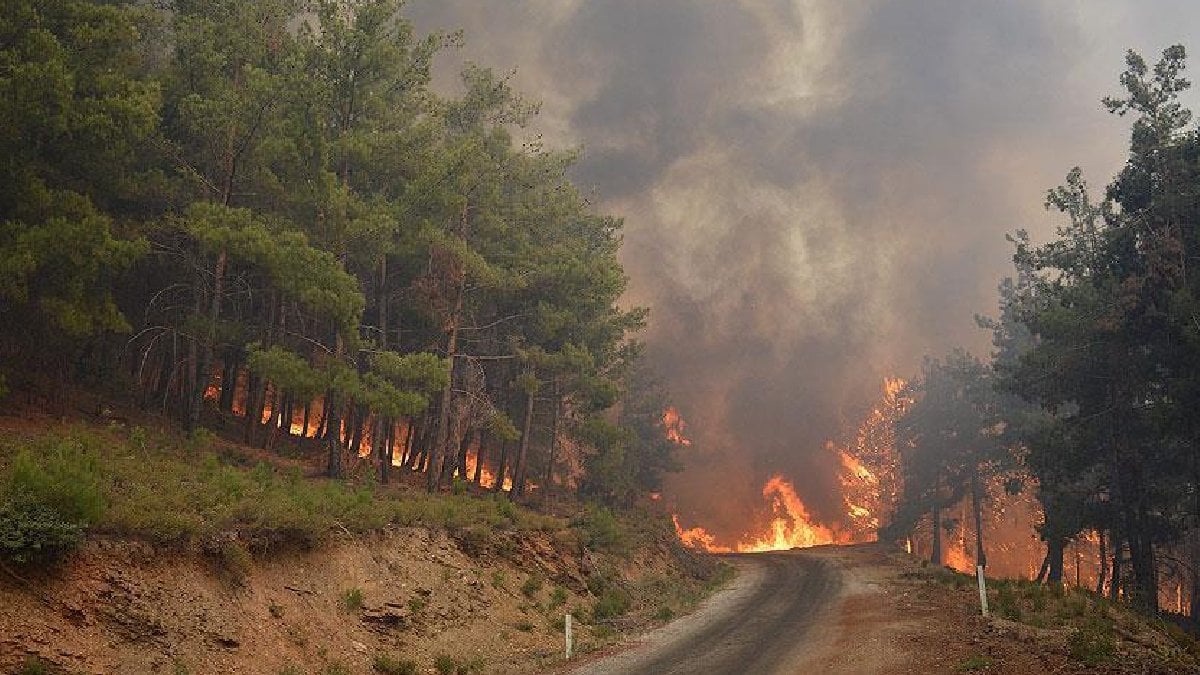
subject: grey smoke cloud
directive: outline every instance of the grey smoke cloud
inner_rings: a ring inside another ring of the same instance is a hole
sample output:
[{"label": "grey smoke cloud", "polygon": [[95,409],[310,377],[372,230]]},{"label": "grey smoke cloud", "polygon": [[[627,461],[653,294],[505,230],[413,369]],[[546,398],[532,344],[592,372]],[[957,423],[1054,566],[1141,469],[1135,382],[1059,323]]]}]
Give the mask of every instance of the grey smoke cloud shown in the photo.
[{"label": "grey smoke cloud", "polygon": [[462,57],[515,73],[517,86],[545,103],[537,127],[551,143],[585,146],[576,180],[595,191],[603,209],[626,217],[625,263],[631,278],[630,301],[653,307],[648,346],[695,438],[683,472],[668,486],[684,520],[735,537],[762,508],[762,481],[778,472],[791,479],[814,515],[831,521],[841,515],[833,458],[824,448],[825,440],[842,438],[872,404],[886,375],[911,376],[923,356],[961,345],[986,354],[988,337],[974,328],[973,314],[993,311],[995,285],[1008,269],[1010,252],[1003,235],[1021,226],[1045,233],[1054,221],[1041,210],[1042,194],[1077,163],[1102,185],[1122,161],[1123,123],[1102,114],[1097,100],[1115,89],[1125,47],[1137,47],[1151,57],[1168,44],[1188,40],[1179,27],[1198,24],[1200,5],[1188,2],[1084,2],[924,0],[845,3],[839,0],[413,0],[408,11],[422,30],[463,27],[468,41]]}]

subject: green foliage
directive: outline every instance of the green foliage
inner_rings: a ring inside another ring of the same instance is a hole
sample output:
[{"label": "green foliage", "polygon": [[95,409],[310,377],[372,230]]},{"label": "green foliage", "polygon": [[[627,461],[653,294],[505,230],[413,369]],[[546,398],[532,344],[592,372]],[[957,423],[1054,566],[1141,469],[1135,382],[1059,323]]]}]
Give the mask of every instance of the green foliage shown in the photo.
[{"label": "green foliage", "polygon": [[564,587],[556,585],[553,589],[548,604],[548,608],[552,610],[564,605],[568,597],[566,589]]},{"label": "green foliage", "polygon": [[439,675],[470,675],[473,673],[482,672],[484,663],[481,659],[476,659],[469,661],[460,660],[448,654],[440,654],[434,658],[434,666]]},{"label": "green foliage", "polygon": [[599,549],[619,549],[624,542],[625,534],[621,524],[611,510],[605,507],[590,507],[572,525],[581,528],[584,542],[587,546]]},{"label": "green foliage", "polygon": [[50,666],[46,664],[43,660],[35,656],[27,656],[18,669],[14,671],[16,675],[50,675],[51,671]]},{"label": "green foliage", "polygon": [[399,659],[390,655],[384,654],[379,654],[373,659],[372,666],[373,670],[384,675],[416,675],[419,671],[417,664],[414,661],[406,659]]},{"label": "green foliage", "polygon": [[522,585],[521,590],[522,595],[528,598],[532,598],[541,591],[544,581],[540,576],[535,574],[528,577]]},{"label": "green foliage", "polygon": [[1073,630],[1069,635],[1067,641],[1068,650],[1072,658],[1087,666],[1092,667],[1098,666],[1112,659],[1116,651],[1116,640],[1112,621],[1104,615],[1097,613],[1089,616],[1084,623]]},{"label": "green foliage", "polygon": [[955,666],[955,672],[976,672],[988,670],[992,665],[992,660],[984,655],[974,655],[966,659]]},{"label": "green foliage", "polygon": [[341,596],[341,604],[343,609],[348,612],[355,612],[362,609],[364,600],[362,590],[356,587],[344,591]]},{"label": "green foliage", "polygon": [[592,608],[591,613],[593,622],[604,622],[620,616],[628,611],[632,603],[632,599],[629,593],[618,586],[610,585],[602,590]]},{"label": "green foliage", "polygon": [[80,543],[86,529],[99,521],[106,511],[97,457],[76,444],[64,443],[47,448],[42,454],[27,448],[19,450],[6,469],[0,472],[0,552],[6,559],[19,564],[52,560],[71,550]]}]

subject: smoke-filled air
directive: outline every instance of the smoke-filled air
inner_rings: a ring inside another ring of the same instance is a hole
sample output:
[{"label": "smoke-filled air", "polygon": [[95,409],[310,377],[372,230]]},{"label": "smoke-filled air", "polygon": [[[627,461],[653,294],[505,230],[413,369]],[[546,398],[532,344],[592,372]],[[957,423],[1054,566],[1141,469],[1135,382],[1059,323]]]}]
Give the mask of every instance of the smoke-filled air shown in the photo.
[{"label": "smoke-filled air", "polygon": [[1012,248],[1004,236],[1022,227],[1044,235],[1058,222],[1042,208],[1044,193],[1078,163],[1101,177],[1111,175],[1124,159],[1124,121],[1104,112],[1099,99],[1115,89],[1125,47],[1150,51],[1184,40],[1200,9],[1189,2],[1159,2],[1153,11],[1139,11],[1139,3],[950,2],[850,3],[816,0],[719,2],[608,0],[581,2],[413,0],[410,13],[422,29],[463,27],[467,41],[461,57],[510,69],[517,88],[539,93],[542,109],[534,129],[548,139],[585,148],[575,176],[600,204],[625,218],[623,258],[631,281],[625,301],[650,306],[647,349],[694,441],[679,454],[685,470],[670,478],[665,495],[686,527],[701,526],[726,547],[769,523],[775,511],[763,488],[776,476],[789,483],[817,522],[846,527],[837,453],[826,444],[847,445],[884,392],[885,379],[915,377],[923,358],[960,345],[986,355],[992,338],[973,321],[976,314],[996,314],[998,280],[1012,274]]}]

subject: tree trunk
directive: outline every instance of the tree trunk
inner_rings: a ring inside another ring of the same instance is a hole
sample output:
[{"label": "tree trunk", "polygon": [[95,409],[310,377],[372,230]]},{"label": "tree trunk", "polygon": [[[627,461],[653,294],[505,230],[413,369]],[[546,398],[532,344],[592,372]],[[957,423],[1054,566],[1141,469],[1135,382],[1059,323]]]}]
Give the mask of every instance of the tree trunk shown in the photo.
[{"label": "tree trunk", "polygon": [[977,465],[974,465],[972,473],[971,487],[976,535],[976,552],[975,556],[977,566],[986,568],[987,563],[985,549],[985,543],[982,514],[982,502],[984,497]]},{"label": "tree trunk", "polygon": [[228,252],[223,247],[218,254],[214,269],[214,278],[213,289],[209,311],[209,325],[206,343],[200,351],[197,360],[193,384],[193,394],[186,428],[191,431],[199,425],[205,393],[211,378],[211,366],[214,355],[214,343],[216,339],[217,322],[219,319],[225,272],[228,259]]},{"label": "tree trunk", "polygon": [[1114,532],[1111,538],[1112,554],[1111,577],[1109,591],[1109,599],[1116,602],[1120,597],[1121,589],[1123,583],[1122,572],[1123,562],[1122,558],[1123,538],[1119,536]]},{"label": "tree trunk", "polygon": [[449,367],[448,379],[441,396],[436,440],[429,447],[429,469],[426,479],[426,489],[432,493],[437,487],[440,476],[438,462],[443,455],[448,454],[451,437],[450,428],[453,399],[453,388],[458,337],[458,313],[461,309],[464,289],[460,286],[455,309],[451,319],[447,348]]},{"label": "tree trunk", "polygon": [[[466,272],[460,261],[452,272],[455,277],[455,294],[453,308],[447,318],[448,335],[446,352],[449,365],[448,381],[442,393],[441,405],[436,442],[432,445],[426,483],[427,490],[431,492],[435,490],[439,479],[438,466],[439,453],[446,454],[449,449],[448,444],[450,440],[450,417],[453,399],[453,385],[456,368],[456,363],[459,329],[466,287]],[[464,203],[460,219],[458,236],[464,243],[467,238],[469,203]]]},{"label": "tree trunk", "polygon": [[261,419],[262,409],[261,399],[265,398],[265,384],[260,376],[251,373],[248,381],[244,411],[244,443],[252,446],[254,439],[254,433]]},{"label": "tree trunk", "polygon": [[476,450],[476,464],[472,479],[472,482],[477,486],[482,487],[482,475],[485,459],[485,448],[490,446],[491,437],[486,430],[480,432],[478,444]]},{"label": "tree trunk", "polygon": [[[337,400],[336,392],[332,389],[327,392],[327,397],[325,401],[327,423],[326,438],[326,448],[327,458],[326,475],[331,478],[339,478],[343,477],[340,409],[340,404]],[[335,360],[340,360],[344,352],[344,344],[340,331],[335,331]]]},{"label": "tree trunk", "polygon": [[511,442],[507,439],[502,442],[500,455],[492,489],[496,492],[501,492],[503,489],[505,475],[507,468],[507,463]]},{"label": "tree trunk", "polygon": [[1099,597],[1103,597],[1104,593],[1104,587],[1108,572],[1108,560],[1107,553],[1106,532],[1103,528],[1098,530],[1098,547],[1099,569],[1095,593]]},{"label": "tree trunk", "polygon": [[360,404],[352,407],[353,419],[350,447],[352,456],[357,457],[361,456],[362,445],[364,438],[364,430],[369,424],[369,409],[364,405]]},{"label": "tree trunk", "polygon": [[1047,552],[1048,568],[1046,580],[1048,584],[1062,586],[1064,564],[1065,540],[1060,537],[1052,537],[1047,543],[1048,548]]},{"label": "tree trunk", "polygon": [[535,401],[535,396],[532,391],[527,394],[527,401],[522,434],[517,459],[514,467],[513,494],[519,496],[524,493],[528,451],[529,447]]},{"label": "tree trunk", "polygon": [[[1135,606],[1153,615],[1157,614],[1159,610],[1157,588],[1157,571],[1155,567],[1155,556],[1152,541],[1145,528],[1139,527],[1137,532],[1129,537],[1130,547],[1130,560],[1134,578],[1134,587],[1133,602]],[[1139,516],[1136,522],[1141,525]]]},{"label": "tree trunk", "polygon": [[553,384],[553,398],[554,404],[549,455],[543,478],[544,491],[549,492],[553,484],[553,474],[557,457],[562,401],[559,394],[559,385],[556,377]]},{"label": "tree trunk", "polygon": [[457,468],[461,480],[468,481],[466,465],[466,461],[469,449],[478,442],[478,429],[472,428],[466,435],[460,446],[457,461]]},{"label": "tree trunk", "polygon": [[301,439],[307,438],[309,430],[311,411],[311,400],[306,400],[303,409],[303,413],[302,430],[300,434]]},{"label": "tree trunk", "polygon": [[228,413],[232,412],[239,370],[239,365],[233,355],[227,354],[224,360],[223,365],[222,385],[219,400],[219,409]]},{"label": "tree trunk", "polygon": [[273,386],[274,392],[273,391],[271,413],[261,447],[265,450],[269,450],[273,445],[280,426],[282,415],[282,392],[278,386]]},{"label": "tree trunk", "polygon": [[[390,482],[390,476],[396,460],[396,451],[398,443],[403,448],[404,439],[399,435],[400,431],[399,426],[394,420],[388,420],[388,438],[386,446],[387,451],[384,465],[381,472],[380,482],[385,485]],[[406,421],[405,426],[405,433],[408,434],[409,425]]]},{"label": "tree trunk", "polygon": [[932,508],[931,518],[932,526],[932,540],[931,547],[930,562],[936,565],[942,565],[943,558],[942,551],[942,536],[941,507],[936,498]]}]

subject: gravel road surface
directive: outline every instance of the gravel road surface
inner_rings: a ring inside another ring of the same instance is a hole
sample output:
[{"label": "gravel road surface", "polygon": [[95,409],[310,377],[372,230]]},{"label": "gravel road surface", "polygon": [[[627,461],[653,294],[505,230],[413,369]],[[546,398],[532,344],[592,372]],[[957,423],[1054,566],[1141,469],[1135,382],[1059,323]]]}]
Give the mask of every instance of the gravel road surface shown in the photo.
[{"label": "gravel road surface", "polygon": [[713,596],[695,613],[647,635],[632,649],[586,664],[572,672],[578,675],[752,675],[795,672],[804,655],[806,639],[812,628],[826,618],[839,595],[842,585],[841,569],[826,559],[794,550],[788,552],[727,556],[727,560],[739,568],[739,574],[731,585]]}]

